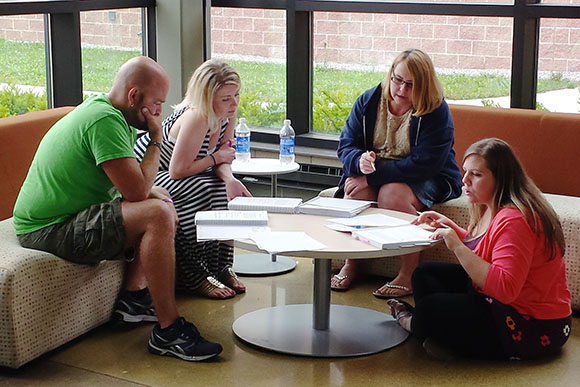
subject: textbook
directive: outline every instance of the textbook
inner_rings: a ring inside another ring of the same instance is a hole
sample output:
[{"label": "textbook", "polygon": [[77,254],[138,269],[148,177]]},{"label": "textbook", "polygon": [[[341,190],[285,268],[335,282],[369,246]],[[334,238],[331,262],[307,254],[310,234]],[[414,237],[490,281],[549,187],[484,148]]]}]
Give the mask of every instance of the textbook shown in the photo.
[{"label": "textbook", "polygon": [[228,203],[228,209],[231,210],[245,211],[252,210],[260,210],[277,213],[298,213],[298,208],[302,202],[302,198],[287,198],[255,197],[245,197],[239,196],[236,197]]},{"label": "textbook", "polygon": [[353,230],[351,235],[355,238],[379,248],[384,249],[392,249],[422,245],[431,245],[439,241],[430,238],[432,232],[424,229],[418,226],[409,224],[409,225],[394,227],[383,227]]},{"label": "textbook", "polygon": [[266,211],[241,211],[219,210],[214,211],[200,211],[195,214],[195,225],[218,225],[241,226],[268,226],[268,216]]},{"label": "textbook", "polygon": [[369,201],[346,199],[336,198],[316,197],[300,205],[299,209],[299,213],[305,214],[326,216],[333,217],[340,217],[345,218],[354,216],[370,206],[376,202]]}]

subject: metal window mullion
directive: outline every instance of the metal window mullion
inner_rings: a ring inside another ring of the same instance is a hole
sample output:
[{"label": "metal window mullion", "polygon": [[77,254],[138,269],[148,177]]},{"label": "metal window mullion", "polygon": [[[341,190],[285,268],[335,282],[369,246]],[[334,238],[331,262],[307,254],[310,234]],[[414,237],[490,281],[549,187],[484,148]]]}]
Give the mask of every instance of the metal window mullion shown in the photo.
[{"label": "metal window mullion", "polygon": [[150,6],[142,8],[142,51],[143,55],[147,56],[155,60],[157,59],[157,45],[156,22],[156,17],[155,6]]},{"label": "metal window mullion", "polygon": [[516,0],[513,24],[513,39],[512,58],[511,81],[511,102],[510,106],[513,108],[522,108],[535,109],[536,105],[537,84],[538,70],[539,32],[540,19],[529,12],[526,6],[526,2],[537,2],[534,0]]},{"label": "metal window mullion", "polygon": [[82,71],[80,25],[80,15],[78,10],[72,12],[47,14],[45,18],[45,36],[47,80],[47,100],[49,108],[71,105],[79,105],[82,101]]},{"label": "metal window mullion", "polygon": [[[287,118],[292,119],[292,125],[297,135],[309,133],[312,126],[312,13],[303,11],[296,12],[294,7],[293,2],[288,2],[287,17],[287,44],[286,77],[287,83],[286,87],[287,91]],[[301,140],[297,137],[297,145]]]}]

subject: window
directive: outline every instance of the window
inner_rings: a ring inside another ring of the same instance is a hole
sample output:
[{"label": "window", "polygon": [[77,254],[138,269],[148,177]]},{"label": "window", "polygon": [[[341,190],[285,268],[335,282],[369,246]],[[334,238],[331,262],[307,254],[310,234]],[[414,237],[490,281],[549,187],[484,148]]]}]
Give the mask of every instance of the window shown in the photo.
[{"label": "window", "polygon": [[560,112],[576,113],[580,112],[578,82],[580,78],[580,25],[580,19],[556,19],[546,18],[541,20],[540,27],[538,90],[537,89],[537,109]]},{"label": "window", "polygon": [[28,15],[0,16],[0,68],[0,117],[22,114],[30,111],[46,109],[47,104],[46,95],[46,68],[44,35],[44,18],[42,14],[26,14]]},{"label": "window", "polygon": [[81,42],[82,52],[82,81],[84,94],[95,92],[107,92],[111,87],[114,77],[121,65],[131,58],[142,54],[142,34],[141,9],[118,9],[89,11],[80,13]]},{"label": "window", "polygon": [[285,12],[280,10],[211,7],[211,56],[223,59],[239,73],[242,83],[238,115],[247,119],[248,124],[252,127],[280,128],[286,116],[286,21]]}]

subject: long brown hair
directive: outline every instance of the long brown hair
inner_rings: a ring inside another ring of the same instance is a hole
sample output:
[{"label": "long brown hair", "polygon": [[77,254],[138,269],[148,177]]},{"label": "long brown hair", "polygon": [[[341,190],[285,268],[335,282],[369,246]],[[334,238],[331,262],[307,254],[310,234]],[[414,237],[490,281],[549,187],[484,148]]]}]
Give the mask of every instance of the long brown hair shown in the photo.
[{"label": "long brown hair", "polygon": [[[502,207],[514,206],[525,216],[528,223],[536,235],[544,234],[546,248],[549,253],[549,259],[553,259],[559,251],[563,256],[565,252],[565,240],[560,221],[554,210],[544,197],[542,193],[525,172],[519,160],[509,145],[503,140],[496,138],[486,138],[474,143],[466,150],[463,160],[472,155],[479,155],[484,159],[487,167],[495,178],[495,186],[491,214],[495,215]],[[480,205],[472,205],[470,211],[472,228],[480,219],[486,206]],[[541,224],[539,228],[538,219]]]}]

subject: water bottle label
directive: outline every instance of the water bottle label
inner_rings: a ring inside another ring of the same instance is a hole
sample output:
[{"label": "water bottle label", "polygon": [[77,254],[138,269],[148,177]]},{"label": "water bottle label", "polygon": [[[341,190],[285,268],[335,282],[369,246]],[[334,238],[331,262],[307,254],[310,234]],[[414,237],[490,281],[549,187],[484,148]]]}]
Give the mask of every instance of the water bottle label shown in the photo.
[{"label": "water bottle label", "polygon": [[241,137],[236,137],[236,152],[239,153],[249,153],[250,151],[250,137],[248,136],[239,136]]},{"label": "water bottle label", "polygon": [[289,156],[294,155],[294,138],[289,137],[291,138],[281,138],[280,141],[280,155],[286,156],[287,155]]}]

